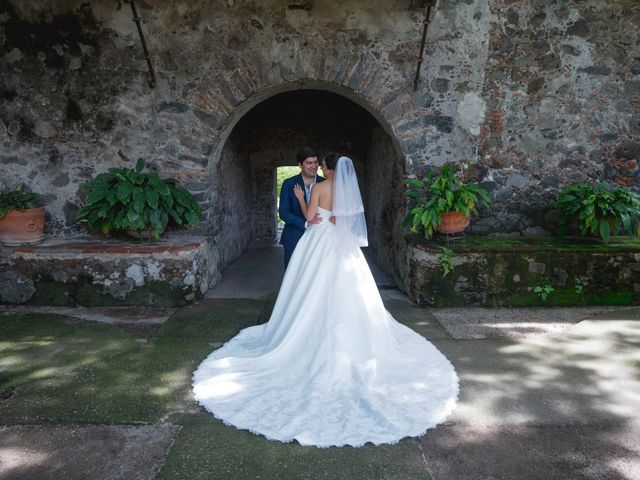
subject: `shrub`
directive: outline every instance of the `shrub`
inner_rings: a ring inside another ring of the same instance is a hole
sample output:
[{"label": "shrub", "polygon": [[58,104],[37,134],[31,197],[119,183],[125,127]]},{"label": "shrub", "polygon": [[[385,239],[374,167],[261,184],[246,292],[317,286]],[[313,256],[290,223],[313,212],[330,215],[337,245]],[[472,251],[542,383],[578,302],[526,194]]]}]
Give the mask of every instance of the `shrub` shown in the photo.
[{"label": "shrub", "polygon": [[562,214],[558,231],[559,236],[566,235],[569,226],[576,221],[576,226],[582,235],[590,234],[595,235],[600,235],[605,242],[609,241],[611,236],[616,234],[622,225],[627,232],[633,233],[633,229],[637,227],[640,214],[640,194],[631,191],[626,188],[620,187],[610,188],[604,183],[593,185],[583,182],[576,182],[564,186],[556,202],[556,207],[560,209]]},{"label": "shrub", "polygon": [[86,221],[92,230],[108,233],[112,231],[126,231],[141,232],[151,228],[153,237],[157,240],[170,223],[180,227],[189,225],[196,226],[199,222],[200,208],[189,192],[180,186],[175,179],[161,179],[156,173],[144,172],[145,163],[142,158],[137,161],[136,169],[113,168],[82,185],[87,192],[86,205],[79,210],[76,216],[77,220]]}]

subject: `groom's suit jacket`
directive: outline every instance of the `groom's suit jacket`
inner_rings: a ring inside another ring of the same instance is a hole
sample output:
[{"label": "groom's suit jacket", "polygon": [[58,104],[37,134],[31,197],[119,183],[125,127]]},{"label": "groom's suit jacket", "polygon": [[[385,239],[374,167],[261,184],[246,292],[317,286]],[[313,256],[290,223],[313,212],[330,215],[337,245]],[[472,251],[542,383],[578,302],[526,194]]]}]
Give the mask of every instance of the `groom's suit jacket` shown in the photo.
[{"label": "groom's suit jacket", "polygon": [[[305,218],[300,207],[299,202],[294,193],[294,185],[299,184],[304,189],[304,181],[301,174],[285,179],[282,185],[279,206],[279,213],[280,217],[285,223],[285,225],[280,240],[280,244],[293,251],[299,240],[305,232]],[[316,183],[326,180],[320,176],[316,176]]]}]

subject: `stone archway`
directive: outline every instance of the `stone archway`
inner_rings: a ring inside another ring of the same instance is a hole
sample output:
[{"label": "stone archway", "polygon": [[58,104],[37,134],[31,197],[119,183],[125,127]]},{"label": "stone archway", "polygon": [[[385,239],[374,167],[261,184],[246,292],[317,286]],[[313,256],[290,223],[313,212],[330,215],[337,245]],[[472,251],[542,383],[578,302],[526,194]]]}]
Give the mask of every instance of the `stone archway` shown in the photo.
[{"label": "stone archway", "polygon": [[275,168],[284,165],[295,165],[295,151],[303,145],[310,145],[322,152],[337,150],[353,156],[358,171],[366,209],[370,243],[368,251],[375,261],[399,283],[403,245],[400,227],[404,205],[403,188],[406,166],[405,158],[391,128],[378,112],[351,91],[317,82],[283,85],[259,94],[251,100],[252,108],[239,110],[223,132],[212,162],[213,195],[210,215],[216,253],[221,267],[243,252],[252,240],[273,240],[276,232]]}]

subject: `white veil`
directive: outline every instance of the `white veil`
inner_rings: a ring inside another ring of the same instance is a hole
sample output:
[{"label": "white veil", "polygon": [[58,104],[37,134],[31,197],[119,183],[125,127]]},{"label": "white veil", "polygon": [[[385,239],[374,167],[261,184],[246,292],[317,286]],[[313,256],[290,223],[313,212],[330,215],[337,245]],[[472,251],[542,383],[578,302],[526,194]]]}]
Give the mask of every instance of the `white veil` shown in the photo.
[{"label": "white veil", "polygon": [[338,159],[334,175],[333,214],[335,217],[340,241],[343,247],[356,245],[359,247],[364,247],[368,246],[366,222],[364,212],[364,208],[358,184],[355,169],[352,160],[346,156],[342,156]]}]

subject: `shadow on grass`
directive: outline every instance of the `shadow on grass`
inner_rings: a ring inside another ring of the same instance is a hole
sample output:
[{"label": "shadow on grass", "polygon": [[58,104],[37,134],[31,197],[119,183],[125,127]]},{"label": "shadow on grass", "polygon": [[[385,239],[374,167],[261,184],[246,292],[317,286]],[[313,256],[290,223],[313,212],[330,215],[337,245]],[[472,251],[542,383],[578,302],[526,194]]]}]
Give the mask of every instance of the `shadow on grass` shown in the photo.
[{"label": "shadow on grass", "polygon": [[216,347],[233,336],[238,330],[257,323],[264,306],[261,302],[231,301],[207,301],[181,310],[149,338],[139,338],[116,327],[72,320],[51,315],[0,316],[1,351],[0,374],[4,390],[9,390],[8,398],[0,399],[0,423],[76,422],[105,423],[121,423],[156,422],[175,413],[197,413],[199,409],[191,394],[191,375],[199,363]]}]

